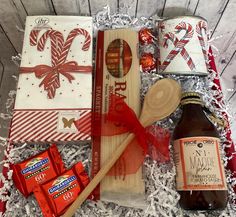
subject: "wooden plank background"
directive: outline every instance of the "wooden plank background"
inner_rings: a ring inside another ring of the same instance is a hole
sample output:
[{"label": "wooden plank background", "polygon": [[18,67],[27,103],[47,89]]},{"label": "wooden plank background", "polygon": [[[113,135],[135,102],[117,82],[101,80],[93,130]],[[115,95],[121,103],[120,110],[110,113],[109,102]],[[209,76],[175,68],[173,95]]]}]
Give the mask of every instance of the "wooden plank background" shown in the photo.
[{"label": "wooden plank background", "polygon": [[[23,39],[23,32],[25,19],[27,15],[94,15],[105,6],[110,5],[111,13],[118,12],[127,13],[133,16],[149,16],[157,14],[161,17],[180,15],[199,15],[204,17],[208,20],[211,31],[211,37],[216,38],[212,43],[219,49],[218,56],[216,59],[219,72],[220,72],[225,94],[226,100],[232,104],[236,112],[236,33],[236,18],[235,14],[236,10],[236,0],[180,0],[98,0],[36,0],[0,0],[0,113],[5,113],[5,106],[9,91],[16,87],[16,79],[12,76],[17,74],[17,68],[11,60],[11,57],[21,52]],[[7,132],[9,121],[0,119],[0,136],[7,136]],[[236,141],[236,129],[233,135]]]}]

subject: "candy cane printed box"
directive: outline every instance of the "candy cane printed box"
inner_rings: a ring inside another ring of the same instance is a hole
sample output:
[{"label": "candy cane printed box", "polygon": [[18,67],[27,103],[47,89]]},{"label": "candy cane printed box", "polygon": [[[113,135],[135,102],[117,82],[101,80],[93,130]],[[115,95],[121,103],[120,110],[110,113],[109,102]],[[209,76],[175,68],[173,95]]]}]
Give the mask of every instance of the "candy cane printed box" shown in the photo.
[{"label": "candy cane printed box", "polygon": [[[92,17],[66,16],[27,16],[19,78],[10,134],[10,141],[15,143],[30,142],[52,142],[67,141],[86,140],[90,139],[90,118],[92,95]],[[74,120],[80,120],[81,128],[81,132],[76,129],[74,125]]]}]

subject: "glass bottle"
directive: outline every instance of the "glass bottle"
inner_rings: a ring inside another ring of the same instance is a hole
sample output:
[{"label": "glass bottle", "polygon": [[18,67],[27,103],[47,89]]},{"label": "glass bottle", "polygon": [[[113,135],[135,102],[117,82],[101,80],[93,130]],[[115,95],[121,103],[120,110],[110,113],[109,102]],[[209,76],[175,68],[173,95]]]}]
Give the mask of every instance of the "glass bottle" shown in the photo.
[{"label": "glass bottle", "polygon": [[212,124],[206,116],[203,110],[203,103],[199,94],[195,92],[187,92],[182,95],[181,103],[183,112],[182,116],[173,133],[174,145],[174,158],[176,166],[176,186],[180,196],[180,206],[185,209],[194,210],[207,210],[222,209],[226,207],[227,201],[227,189],[224,169],[221,157],[219,136],[215,126]]}]

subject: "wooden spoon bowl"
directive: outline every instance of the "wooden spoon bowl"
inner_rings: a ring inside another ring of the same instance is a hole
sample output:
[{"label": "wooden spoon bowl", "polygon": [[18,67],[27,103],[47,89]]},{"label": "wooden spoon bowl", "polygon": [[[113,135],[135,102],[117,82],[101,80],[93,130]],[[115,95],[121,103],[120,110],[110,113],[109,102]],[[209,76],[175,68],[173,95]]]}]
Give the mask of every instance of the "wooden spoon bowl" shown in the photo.
[{"label": "wooden spoon bowl", "polygon": [[148,126],[154,122],[162,119],[170,115],[176,109],[180,102],[181,96],[181,88],[180,86],[175,80],[166,78],[158,81],[149,89],[145,97],[144,103],[140,117],[140,121],[143,125],[144,127]]}]

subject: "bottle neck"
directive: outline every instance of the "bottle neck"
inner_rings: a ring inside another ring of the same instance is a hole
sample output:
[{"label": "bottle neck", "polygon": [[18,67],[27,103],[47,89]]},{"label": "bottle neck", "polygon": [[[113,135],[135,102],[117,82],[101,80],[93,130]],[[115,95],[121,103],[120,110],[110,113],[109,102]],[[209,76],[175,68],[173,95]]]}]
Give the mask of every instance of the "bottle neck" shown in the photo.
[{"label": "bottle neck", "polygon": [[188,118],[190,120],[199,120],[199,118],[204,119],[206,118],[205,113],[203,111],[202,105],[200,104],[194,104],[191,103],[183,105],[183,114],[183,118]]},{"label": "bottle neck", "polygon": [[215,127],[212,123],[207,117],[204,112],[201,104],[197,104],[190,103],[182,105],[182,110],[183,112],[180,120],[176,127],[174,132],[173,137],[175,140],[177,139],[196,136],[205,136],[218,137],[218,135],[217,131]]}]

